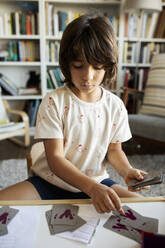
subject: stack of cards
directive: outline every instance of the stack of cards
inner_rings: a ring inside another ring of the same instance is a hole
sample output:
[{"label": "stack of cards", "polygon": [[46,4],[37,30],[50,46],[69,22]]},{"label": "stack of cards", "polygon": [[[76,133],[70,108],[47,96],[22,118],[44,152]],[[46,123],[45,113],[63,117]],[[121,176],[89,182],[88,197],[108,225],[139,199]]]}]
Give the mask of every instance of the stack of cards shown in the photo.
[{"label": "stack of cards", "polygon": [[125,215],[120,215],[120,213],[116,210],[112,213],[115,214],[111,216],[104,225],[104,227],[119,234],[134,240],[138,242],[138,243],[142,243],[142,235],[144,232],[153,233],[157,233],[158,231],[158,219],[143,216],[138,213],[129,207],[127,206],[123,206],[124,212],[125,210]]},{"label": "stack of cards", "polygon": [[86,223],[85,219],[84,221],[79,215],[78,217],[78,211],[79,207],[78,206],[74,206],[70,204],[60,204],[58,205],[54,205],[53,208],[45,213],[49,229],[49,230],[51,234],[52,235],[68,231],[72,232],[74,231]]},{"label": "stack of cards", "polygon": [[8,234],[8,231],[7,226],[19,211],[19,210],[12,208],[5,206],[7,207],[1,207],[0,210],[0,236]]}]

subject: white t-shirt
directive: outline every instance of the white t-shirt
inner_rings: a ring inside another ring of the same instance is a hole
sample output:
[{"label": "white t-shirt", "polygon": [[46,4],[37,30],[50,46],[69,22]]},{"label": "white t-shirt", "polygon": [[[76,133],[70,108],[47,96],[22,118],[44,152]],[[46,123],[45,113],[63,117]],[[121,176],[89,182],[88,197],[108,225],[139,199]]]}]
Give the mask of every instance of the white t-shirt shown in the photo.
[{"label": "white t-shirt", "polygon": [[[127,111],[121,99],[117,96],[102,87],[102,96],[100,100],[96,102],[86,102],[81,100],[65,85],[49,93],[45,96],[40,105],[37,117],[37,120],[35,138],[44,139],[52,139],[57,138],[64,139],[64,156],[70,161],[82,172],[100,182],[101,181],[109,176],[106,170],[106,163],[105,158],[109,144],[111,143],[122,142],[126,141],[131,138],[130,128],[129,128]],[[79,192],[80,190],[68,184],[51,172],[47,162],[44,150],[42,154],[31,168],[33,172],[51,183],[64,189],[74,192]]]}]

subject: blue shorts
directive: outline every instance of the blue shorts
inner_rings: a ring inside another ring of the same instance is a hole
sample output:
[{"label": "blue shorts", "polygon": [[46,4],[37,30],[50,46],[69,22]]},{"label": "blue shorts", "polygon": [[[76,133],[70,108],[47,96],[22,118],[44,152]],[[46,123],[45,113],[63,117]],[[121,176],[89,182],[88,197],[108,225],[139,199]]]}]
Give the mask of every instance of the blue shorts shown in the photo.
[{"label": "blue shorts", "polygon": [[[51,184],[38,176],[33,176],[29,178],[26,180],[33,184],[40,196],[42,200],[61,199],[85,199],[90,198],[88,195],[82,192],[76,192],[78,193],[68,191]],[[109,178],[107,178],[100,182],[103,184],[109,187],[117,183],[115,182]]]}]

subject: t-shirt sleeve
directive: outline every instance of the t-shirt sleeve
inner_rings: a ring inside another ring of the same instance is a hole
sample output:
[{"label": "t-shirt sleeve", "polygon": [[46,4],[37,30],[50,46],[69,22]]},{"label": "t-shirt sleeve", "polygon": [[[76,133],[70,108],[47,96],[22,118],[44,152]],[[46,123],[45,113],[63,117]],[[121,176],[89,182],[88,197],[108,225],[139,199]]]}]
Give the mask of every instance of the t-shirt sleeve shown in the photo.
[{"label": "t-shirt sleeve", "polygon": [[126,109],[122,101],[121,102],[120,107],[116,113],[115,119],[114,121],[115,129],[114,127],[114,132],[112,138],[110,142],[113,143],[121,142],[119,143],[121,143],[126,141],[130,139],[132,136],[129,125],[128,118],[128,114]]},{"label": "t-shirt sleeve", "polygon": [[36,139],[45,138],[63,138],[63,127],[62,120],[58,111],[58,104],[55,100],[51,95],[46,95],[43,99],[40,105],[37,115],[36,127],[35,132],[35,137]]}]

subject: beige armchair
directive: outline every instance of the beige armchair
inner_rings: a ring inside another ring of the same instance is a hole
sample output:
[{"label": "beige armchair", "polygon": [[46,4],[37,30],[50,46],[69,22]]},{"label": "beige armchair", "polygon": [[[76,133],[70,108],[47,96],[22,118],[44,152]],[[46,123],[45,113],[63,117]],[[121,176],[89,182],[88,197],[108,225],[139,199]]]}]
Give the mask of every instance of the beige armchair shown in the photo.
[{"label": "beige armchair", "polygon": [[[29,125],[29,120],[28,116],[24,111],[12,109],[8,103],[7,100],[3,100],[3,102],[0,96],[0,139],[0,140],[9,139],[18,144],[19,145],[26,147],[29,146],[30,142]],[[12,115],[16,115],[21,118],[21,122],[19,122],[11,123],[10,120],[9,113],[12,117]],[[24,141],[23,141],[16,136],[21,136],[19,135],[24,136]],[[7,124],[9,125],[5,125],[5,123]]]}]

